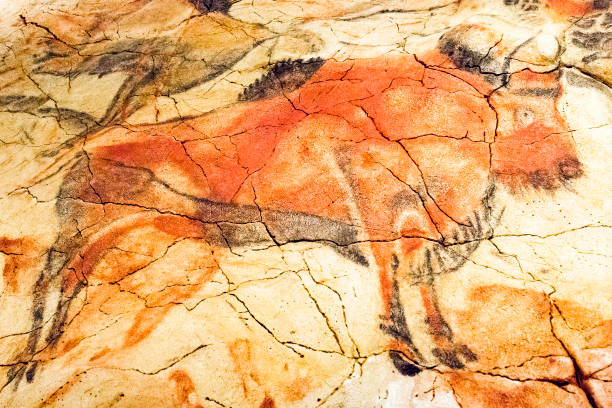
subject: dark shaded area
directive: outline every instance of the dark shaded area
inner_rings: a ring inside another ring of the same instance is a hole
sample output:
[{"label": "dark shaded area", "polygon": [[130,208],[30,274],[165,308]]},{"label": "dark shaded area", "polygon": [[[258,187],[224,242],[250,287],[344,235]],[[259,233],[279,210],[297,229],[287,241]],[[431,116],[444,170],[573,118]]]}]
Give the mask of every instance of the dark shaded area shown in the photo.
[{"label": "dark shaded area", "polygon": [[444,54],[448,56],[456,67],[466,69],[471,69],[477,67],[485,56],[485,54],[481,54],[473,50],[461,43],[458,39],[453,36],[454,33],[447,33],[440,38],[439,45],[440,51]]},{"label": "dark shaded area", "polygon": [[217,224],[218,225],[230,249],[234,248],[243,247],[259,246],[263,244],[268,246],[274,244],[263,224],[258,222],[254,223],[239,224],[223,222]]},{"label": "dark shaded area", "polygon": [[540,6],[540,1],[538,0],[504,0],[504,4],[507,6],[517,6],[519,7],[521,11],[528,12],[537,11]]},{"label": "dark shaded area", "polygon": [[330,245],[336,252],[344,257],[349,260],[359,265],[367,267],[369,263],[367,259],[363,253],[359,248],[357,244],[351,245],[345,247],[343,246]]},{"label": "dark shaded area", "polygon": [[78,133],[87,131],[93,128],[97,123],[95,119],[90,115],[86,113],[71,109],[58,107],[42,106],[50,99],[47,97],[39,97],[19,95],[5,95],[0,97],[0,112],[9,112],[13,113],[26,112],[33,115],[44,117],[55,117],[60,123],[63,128],[73,133]]},{"label": "dark shaded area", "polygon": [[[138,70],[143,63],[144,58],[139,54],[129,51],[122,51],[114,53],[112,50],[108,53],[97,58],[88,60],[90,61],[88,73],[100,77],[107,75],[114,72],[133,72]],[[135,46],[142,47],[141,41],[136,41]]]},{"label": "dark shaded area", "polygon": [[471,31],[476,27],[469,25],[459,25],[443,34],[438,41],[438,48],[441,53],[447,56],[456,67],[482,77],[491,84],[498,86],[506,82],[506,76],[501,62],[497,60],[489,54],[490,49],[480,50],[471,47],[469,43]]},{"label": "dark shaded area", "polygon": [[585,74],[574,69],[564,69],[563,74],[567,81],[568,85],[573,86],[584,88],[594,89],[603,94],[608,98],[612,98],[612,89],[604,83],[600,82],[594,75],[593,77],[585,75]]},{"label": "dark shaded area", "polygon": [[[400,297],[398,281],[396,277],[394,277],[389,308],[390,312],[389,318],[389,322],[381,324],[380,327],[382,331],[400,341],[413,353],[415,358],[422,360],[423,358],[421,354],[413,342],[407,323],[402,303]],[[396,255],[394,254],[391,260],[391,265],[395,274],[399,266],[399,261]],[[392,353],[390,356],[398,369],[404,375],[393,359],[394,355]],[[409,370],[403,364],[404,370]],[[398,356],[403,360],[402,355]]]},{"label": "dark shaded area", "polygon": [[572,34],[572,38],[571,40],[572,44],[578,47],[583,48],[588,50],[603,49],[603,45],[602,44],[606,43],[612,39],[612,32],[594,32],[590,33],[578,31],[574,31]]},{"label": "dark shaded area", "polygon": [[405,359],[403,355],[399,352],[393,350],[389,352],[389,356],[393,364],[400,374],[404,376],[409,376],[411,377],[416,375],[423,370],[422,369]]},{"label": "dark shaded area", "polygon": [[568,158],[561,161],[558,165],[559,173],[560,177],[564,180],[569,180],[581,177],[584,173],[582,166],[582,164],[578,159],[574,158]]},{"label": "dark shaded area", "polygon": [[597,13],[590,15],[583,17],[585,18],[580,19],[573,24],[580,29],[590,29],[597,24],[599,24],[599,27],[604,30],[610,29],[612,26],[612,13],[608,12],[604,13]]},{"label": "dark shaded area", "polygon": [[317,241],[329,246],[339,254],[359,265],[368,266],[368,262],[365,256],[356,243],[358,239],[358,227],[347,223],[311,214],[287,211],[262,210],[262,219],[275,242],[282,244],[303,241]]},{"label": "dark shaded area", "polygon": [[[222,49],[207,57],[210,50],[195,41],[166,37],[124,39],[111,42],[105,47],[99,47],[92,51],[85,45],[72,48],[58,41],[49,41],[45,49],[32,55],[32,74],[45,74],[68,78],[74,78],[84,74],[97,76],[101,78],[113,73],[124,73],[126,76],[107,107],[107,112],[94,124],[99,127],[122,121],[145,103],[151,95],[164,95],[183,92],[216,77],[228,69],[259,43],[254,37],[249,40],[222,44]],[[82,121],[86,125],[80,125],[70,132],[80,136],[93,129],[86,117]],[[37,101],[27,100],[18,101],[14,97],[6,101],[14,107],[24,105],[28,107]],[[53,111],[49,113],[58,117],[59,113]]]},{"label": "dark shaded area", "polygon": [[[86,242],[78,228],[78,222],[87,218],[93,206],[109,202],[119,205],[128,204],[154,209],[159,207],[159,203],[151,200],[153,189],[163,188],[199,210],[194,214],[175,212],[177,217],[187,217],[201,221],[202,235],[212,246],[229,248],[248,247],[263,243],[274,245],[302,241],[317,241],[329,246],[342,256],[358,264],[368,266],[368,261],[357,245],[358,229],[354,225],[310,214],[278,210],[261,210],[256,206],[218,202],[179,192],[160,179],[149,169],[132,167],[108,160],[93,159],[81,154],[65,177],[59,192],[55,209],[62,227],[57,239],[47,254],[45,266],[33,288],[32,326],[27,345],[17,359],[26,363],[15,365],[8,370],[7,379],[16,389],[24,376],[28,382],[33,381],[38,365],[34,358],[40,346],[55,347],[69,322],[69,312],[72,302],[87,285],[85,276],[71,288],[66,289],[64,274],[70,274],[66,267]],[[60,291],[58,300],[54,308],[51,327],[45,338],[46,344],[40,345],[45,313],[49,296],[55,289]],[[103,190],[100,185],[112,186]],[[114,220],[105,218],[108,223]]]},{"label": "dark shaded area", "polygon": [[7,111],[14,112],[25,111],[30,112],[36,109],[45,102],[46,102],[47,98],[41,97],[28,96],[20,95],[2,95],[0,98],[0,108]]},{"label": "dark shaded area", "polygon": [[276,408],[275,402],[270,396],[266,395],[264,399],[260,405],[259,408]]},{"label": "dark shaded area", "polygon": [[605,13],[603,17],[603,21],[600,22],[600,26],[605,29],[607,29],[612,28],[612,13],[608,12],[606,13]]},{"label": "dark shaded area", "polygon": [[593,4],[593,8],[597,10],[608,9],[610,6],[610,0],[594,0]]},{"label": "dark shaded area", "polygon": [[227,14],[232,4],[230,0],[189,0],[199,12],[205,14],[211,12],[219,12]]},{"label": "dark shaded area", "polygon": [[276,242],[283,244],[298,241],[328,241],[340,246],[346,246],[355,243],[357,240],[358,228],[353,225],[323,217],[305,213],[262,209],[262,220],[268,227]]},{"label": "dark shaded area", "polygon": [[534,188],[538,189],[553,190],[556,186],[556,176],[547,171],[542,169],[529,173],[528,173],[527,177],[529,182]]},{"label": "dark shaded area", "polygon": [[557,99],[560,95],[561,91],[559,87],[553,88],[521,88],[511,91],[512,94],[525,96],[536,97],[552,98]]},{"label": "dark shaded area", "polygon": [[285,60],[275,63],[267,73],[243,91],[239,97],[240,101],[252,101],[274,97],[286,94],[298,88],[311,78],[314,74],[323,64],[325,60],[319,59],[312,59],[307,61],[299,60]]},{"label": "dark shaded area", "polygon": [[[444,338],[449,343],[448,348],[433,347],[432,353],[440,363],[454,369],[464,368],[466,363],[477,360],[476,354],[466,345],[455,342],[451,328],[442,315],[434,283],[435,276],[452,272],[458,269],[465,263],[480,244],[482,239],[491,233],[490,224],[493,220],[489,202],[495,193],[494,184],[491,184],[482,200],[483,206],[468,217],[445,239],[448,244],[431,243],[429,248],[425,249],[423,260],[416,265],[411,267],[411,279],[428,293],[420,296],[427,297],[432,307],[432,311],[425,321],[431,334],[436,338]],[[400,299],[398,277],[394,275],[390,304],[390,324],[381,326],[382,330],[407,346],[418,361],[422,361],[422,357],[413,342],[409,331],[403,306]],[[397,369],[412,373],[412,369],[401,360],[396,361],[397,357],[390,356]],[[392,257],[391,262],[392,268],[396,271],[399,266],[397,255]]]},{"label": "dark shaded area", "polygon": [[427,315],[426,322],[431,334],[436,338],[445,338],[452,344],[451,348],[445,349],[436,347],[432,349],[432,354],[443,364],[454,369],[461,369],[465,367],[464,363],[459,358],[459,356],[464,356],[468,362],[476,360],[476,356],[466,345],[456,344],[453,340],[453,332],[441,313],[437,296],[434,285],[431,253],[428,248],[425,253],[425,258],[424,265],[429,274],[431,280],[425,284],[429,287],[429,299],[433,307],[433,315]]},{"label": "dark shaded area", "polygon": [[562,160],[557,164],[557,168],[550,171],[541,169],[527,174],[527,178],[532,187],[549,191],[553,191],[559,187],[559,183],[565,184],[565,183],[577,178],[583,176],[584,172],[582,164],[577,158],[569,157]]},{"label": "dark shaded area", "polygon": [[462,356],[465,360],[469,362],[477,360],[477,356],[465,345],[456,345],[454,349],[447,350],[447,349],[434,348],[431,353],[443,364],[450,368],[457,369],[461,369],[466,366],[459,360],[458,356]]},{"label": "dark shaded area", "polygon": [[588,29],[592,27],[596,22],[596,19],[593,17],[586,17],[584,18],[579,20],[574,23],[575,26],[581,29]]},{"label": "dark shaded area", "polygon": [[393,337],[401,341],[406,345],[411,348],[411,350],[418,358],[422,358],[419,352],[413,342],[408,328],[403,306],[399,298],[399,290],[397,280],[394,280],[393,285],[393,293],[391,298],[390,311],[390,324],[381,324],[381,330]]},{"label": "dark shaded area", "polygon": [[[612,13],[608,12],[601,12],[597,13],[593,13],[575,22],[576,29],[572,30],[567,34],[570,44],[586,51],[588,54],[581,59],[584,64],[590,64],[598,60],[609,59],[612,54]],[[604,82],[610,82],[603,78],[600,79]],[[604,5],[607,8],[609,4]]]}]

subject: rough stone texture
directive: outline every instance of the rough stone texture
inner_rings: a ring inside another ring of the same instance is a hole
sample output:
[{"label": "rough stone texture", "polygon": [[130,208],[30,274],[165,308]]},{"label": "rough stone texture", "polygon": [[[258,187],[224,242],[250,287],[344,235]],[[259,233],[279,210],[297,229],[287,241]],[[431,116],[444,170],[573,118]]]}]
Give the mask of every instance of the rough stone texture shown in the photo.
[{"label": "rough stone texture", "polygon": [[7,3],[0,19],[0,255],[0,366],[2,407],[608,407],[612,406],[612,220],[611,197],[612,13],[609,1],[557,0],[204,1],[200,0],[35,0]]}]

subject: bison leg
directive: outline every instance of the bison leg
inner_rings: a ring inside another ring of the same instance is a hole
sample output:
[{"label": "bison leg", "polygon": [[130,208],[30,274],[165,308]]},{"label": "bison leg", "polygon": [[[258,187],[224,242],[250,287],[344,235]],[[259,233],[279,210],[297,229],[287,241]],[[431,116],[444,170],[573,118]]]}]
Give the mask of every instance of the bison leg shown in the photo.
[{"label": "bison leg", "polygon": [[421,371],[420,364],[424,359],[413,341],[407,323],[403,307],[400,300],[398,284],[395,276],[399,262],[390,243],[373,243],[371,247],[378,268],[384,311],[380,328],[394,338],[391,344],[390,358],[396,368],[401,374],[412,376]]},{"label": "bison leg", "polygon": [[426,315],[426,322],[429,328],[434,343],[434,347],[432,353],[437,360],[450,368],[459,369],[464,367],[464,362],[471,362],[477,359],[476,355],[465,345],[454,342],[453,332],[441,313],[439,305],[438,298],[435,288],[433,270],[431,264],[431,253],[428,249],[425,253],[425,263],[426,277],[425,282],[419,284],[419,289]]}]

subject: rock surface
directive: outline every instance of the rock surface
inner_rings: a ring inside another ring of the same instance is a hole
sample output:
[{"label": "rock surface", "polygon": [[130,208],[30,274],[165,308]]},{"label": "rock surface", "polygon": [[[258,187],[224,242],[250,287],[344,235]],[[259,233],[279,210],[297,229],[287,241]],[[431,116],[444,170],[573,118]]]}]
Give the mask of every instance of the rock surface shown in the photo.
[{"label": "rock surface", "polygon": [[612,9],[609,0],[382,0],[378,1],[216,0],[31,0],[11,3],[0,18],[0,312],[0,407],[598,407],[612,407],[612,218],[611,197]]}]

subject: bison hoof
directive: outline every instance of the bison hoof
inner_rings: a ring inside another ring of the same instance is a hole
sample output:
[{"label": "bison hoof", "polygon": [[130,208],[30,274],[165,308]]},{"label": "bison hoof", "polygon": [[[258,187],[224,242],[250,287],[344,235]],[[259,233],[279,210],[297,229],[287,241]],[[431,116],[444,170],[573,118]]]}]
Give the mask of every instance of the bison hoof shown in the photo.
[{"label": "bison hoof", "polygon": [[398,372],[404,376],[408,376],[412,377],[422,371],[422,369],[412,362],[407,359],[402,353],[395,351],[389,351],[390,358]]}]

